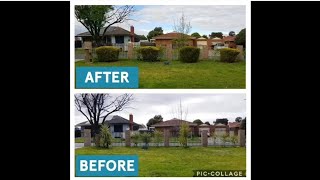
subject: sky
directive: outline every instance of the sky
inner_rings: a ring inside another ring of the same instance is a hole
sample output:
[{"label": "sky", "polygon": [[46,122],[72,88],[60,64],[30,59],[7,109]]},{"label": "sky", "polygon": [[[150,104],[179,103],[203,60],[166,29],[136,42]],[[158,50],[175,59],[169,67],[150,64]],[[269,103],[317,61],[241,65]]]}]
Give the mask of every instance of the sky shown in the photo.
[{"label": "sky", "polygon": [[[180,100],[185,113],[187,111],[186,121],[187,120],[191,122],[196,119],[200,119],[204,122],[209,121],[211,125],[217,118],[228,118],[230,122],[234,122],[236,117],[246,117],[246,98],[245,94],[133,94],[134,100],[130,105],[131,108],[127,109],[123,111],[115,113],[111,115],[118,115],[123,117],[129,120],[129,114],[132,113],[134,122],[146,125],[149,119],[157,115],[161,115],[164,121],[169,120],[177,116],[173,111],[180,104]],[[75,109],[75,125],[86,120],[86,118],[79,112]],[[116,97],[122,94],[109,94],[113,97]]]},{"label": "sky", "polygon": [[[132,24],[135,28],[135,33],[139,35],[147,35],[149,31],[153,30],[156,27],[162,27],[165,33],[172,32],[173,30],[174,23],[183,13],[187,19],[190,23],[192,27],[190,34],[197,31],[201,35],[208,35],[212,32],[222,32],[227,35],[231,31],[235,31],[236,35],[241,29],[245,28],[245,5],[209,5],[197,6],[189,5],[185,6],[169,5],[168,6],[164,5],[149,5],[147,6],[135,6],[135,11],[129,19],[133,19],[120,24],[115,24],[115,26],[119,26],[129,31]],[[75,18],[75,35],[87,31]]]}]

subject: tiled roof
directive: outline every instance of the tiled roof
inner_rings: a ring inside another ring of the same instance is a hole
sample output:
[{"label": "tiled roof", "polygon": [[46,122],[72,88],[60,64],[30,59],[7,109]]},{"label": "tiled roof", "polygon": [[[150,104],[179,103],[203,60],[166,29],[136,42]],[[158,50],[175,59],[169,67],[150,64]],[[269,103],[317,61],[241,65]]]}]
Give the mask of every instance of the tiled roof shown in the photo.
[{"label": "tiled roof", "polygon": [[231,128],[240,127],[240,122],[229,122],[229,127]]},{"label": "tiled roof", "polygon": [[[128,31],[120,27],[114,26],[110,26],[107,30],[105,34],[106,35],[128,35],[128,36],[130,35],[130,31]],[[77,33],[76,37],[91,37],[91,34],[89,32],[86,32],[78,34]],[[101,36],[103,32],[105,28],[105,27],[100,29],[100,34]]]},{"label": "tiled roof", "polygon": [[175,118],[170,120],[165,121],[152,125],[152,127],[166,127],[175,126],[179,126],[183,123],[188,123],[190,127],[191,126],[197,126],[197,124],[193,123],[183,120],[180,120]]},{"label": "tiled roof", "polygon": [[223,40],[224,42],[229,41],[235,41],[235,36],[227,36],[223,38]]},{"label": "tiled roof", "polygon": [[[183,35],[182,33],[172,32],[171,33],[163,34],[152,38],[157,40],[162,39],[176,39],[182,36]],[[188,39],[196,39],[196,37],[193,37],[189,35],[184,35],[188,37]]]}]

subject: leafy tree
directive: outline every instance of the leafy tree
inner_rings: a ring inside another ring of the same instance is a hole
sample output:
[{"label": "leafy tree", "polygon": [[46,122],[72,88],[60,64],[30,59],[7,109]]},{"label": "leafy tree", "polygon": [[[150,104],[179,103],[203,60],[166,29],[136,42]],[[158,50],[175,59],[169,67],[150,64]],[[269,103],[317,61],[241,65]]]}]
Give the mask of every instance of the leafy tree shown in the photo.
[{"label": "leafy tree", "polygon": [[198,125],[200,125],[204,123],[199,119],[197,119],[192,122],[195,123]]},{"label": "leafy tree", "polygon": [[156,36],[161,35],[163,34],[163,30],[162,27],[155,27],[153,30],[148,33],[147,38],[149,40]]},{"label": "leafy tree", "polygon": [[[76,6],[75,7],[75,16],[77,20],[78,21],[88,30],[91,35],[96,46],[101,46],[103,43],[103,37],[105,34],[108,28],[113,25],[118,23],[122,23],[127,20],[134,10],[134,6],[128,6],[130,5],[122,6],[100,5],[78,5]],[[105,26],[106,24],[106,26],[101,36],[100,34],[100,30]]]},{"label": "leafy tree", "polygon": [[190,35],[197,38],[198,38],[202,37],[201,36],[198,32],[195,32]]},{"label": "leafy tree", "polygon": [[163,137],[163,133],[160,131],[156,130],[154,133],[154,142],[158,148],[158,146],[159,146],[161,142]]},{"label": "leafy tree", "polygon": [[202,37],[208,39],[208,36],[206,35],[202,35]]},{"label": "leafy tree", "polygon": [[144,35],[138,35],[138,38],[141,40],[147,40],[147,37]]},{"label": "leafy tree", "polygon": [[174,40],[175,45],[179,48],[183,47],[188,45],[188,41],[189,39],[188,35],[190,32],[192,27],[190,23],[185,16],[183,12],[182,15],[179,19],[178,19],[174,21],[174,25],[173,27],[174,31],[179,33],[179,37],[175,39]]},{"label": "leafy tree", "polygon": [[242,118],[240,117],[236,117],[235,120],[235,122],[241,122]]},{"label": "leafy tree", "polygon": [[112,140],[112,136],[107,125],[103,125],[102,127],[101,125],[100,134],[100,144],[96,144],[97,146],[101,145],[100,146],[105,148],[109,148],[110,144],[111,146]]},{"label": "leafy tree", "polygon": [[160,122],[163,122],[163,117],[160,115],[155,115],[153,118],[149,119],[148,123],[147,124],[148,129],[151,125],[156,124]]},{"label": "leafy tree", "polygon": [[134,143],[134,146],[138,146],[139,141],[140,137],[139,133],[135,133],[131,135],[132,142]]},{"label": "leafy tree", "polygon": [[211,39],[212,38],[213,38],[217,37],[222,39],[223,37],[223,33],[221,32],[213,32],[209,35]]},{"label": "leafy tree", "polygon": [[211,124],[207,121],[206,120],[205,124],[209,125]]},{"label": "leafy tree", "polygon": [[234,31],[230,31],[229,34],[229,36],[235,36],[235,32]]},{"label": "leafy tree", "polygon": [[236,35],[235,42],[237,45],[243,45],[244,48],[246,44],[246,30],[245,28],[243,29]]},{"label": "leafy tree", "polygon": [[182,123],[180,127],[179,136],[179,141],[181,145],[185,148],[188,147],[187,142],[189,131],[190,131],[189,126],[187,123]]}]

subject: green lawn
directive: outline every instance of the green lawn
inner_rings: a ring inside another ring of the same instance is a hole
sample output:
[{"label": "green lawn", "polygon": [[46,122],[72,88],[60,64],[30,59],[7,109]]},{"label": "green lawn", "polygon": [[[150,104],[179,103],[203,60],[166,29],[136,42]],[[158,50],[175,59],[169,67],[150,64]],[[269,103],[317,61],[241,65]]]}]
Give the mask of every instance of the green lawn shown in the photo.
[{"label": "green lawn", "polygon": [[78,137],[80,138],[75,138],[75,143],[84,143],[84,138],[82,137]]},{"label": "green lawn", "polygon": [[135,60],[121,60],[117,62],[102,62],[88,63],[81,61],[76,62],[76,67],[91,66],[124,66],[139,67],[139,88],[183,88],[187,89],[192,88],[232,89],[241,89],[245,88],[246,65],[245,62],[228,63],[224,63],[211,60],[203,60],[196,63],[182,63],[179,61],[170,61],[171,65],[165,65],[163,61],[159,62],[146,62]]},{"label": "green lawn", "polygon": [[227,148],[213,147],[192,147],[188,148],[176,147],[151,147],[147,150],[144,150],[138,147],[113,147],[110,149],[105,149],[93,147],[84,147],[86,148],[75,149],[75,155],[119,155],[123,154],[130,155],[139,155],[139,176],[146,177],[193,177],[193,170],[246,170],[246,149],[238,147]]}]

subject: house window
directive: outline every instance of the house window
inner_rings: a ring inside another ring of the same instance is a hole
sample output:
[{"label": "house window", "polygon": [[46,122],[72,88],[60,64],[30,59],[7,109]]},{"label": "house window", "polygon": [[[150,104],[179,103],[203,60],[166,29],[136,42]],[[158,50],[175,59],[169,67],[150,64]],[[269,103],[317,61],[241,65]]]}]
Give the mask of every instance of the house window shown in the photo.
[{"label": "house window", "polygon": [[117,44],[123,44],[124,42],[124,36],[115,36],[115,40]]},{"label": "house window", "polygon": [[123,125],[114,125],[114,132],[123,132]]},{"label": "house window", "polygon": [[109,43],[111,43],[111,37],[109,36],[106,37],[106,42]]}]

